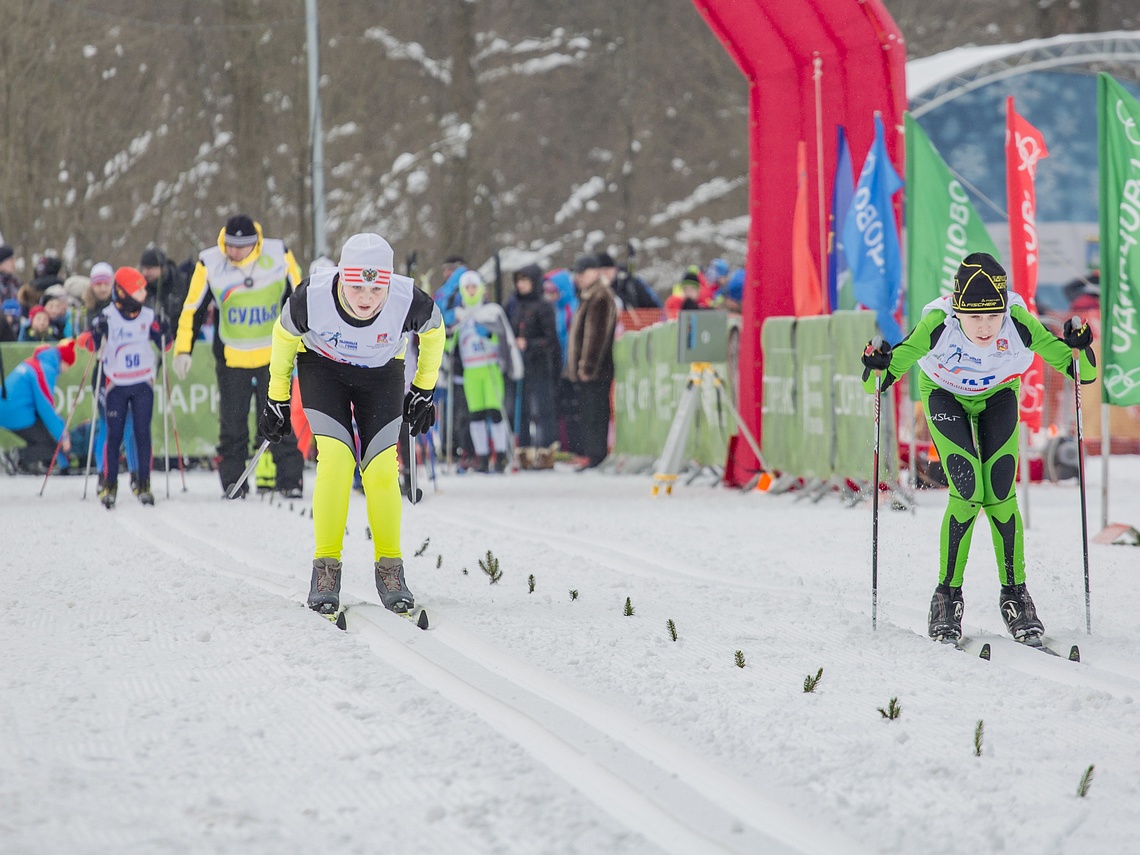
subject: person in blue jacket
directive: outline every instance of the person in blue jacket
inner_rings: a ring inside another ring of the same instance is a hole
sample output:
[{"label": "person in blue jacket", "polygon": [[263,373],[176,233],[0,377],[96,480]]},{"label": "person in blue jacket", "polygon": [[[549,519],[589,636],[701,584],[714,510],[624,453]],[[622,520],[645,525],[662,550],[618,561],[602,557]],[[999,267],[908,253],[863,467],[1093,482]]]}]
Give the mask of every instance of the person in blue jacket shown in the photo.
[{"label": "person in blue jacket", "polygon": [[36,474],[47,472],[58,444],[60,451],[57,461],[60,469],[65,470],[68,465],[67,455],[71,448],[70,438],[65,432],[65,421],[55,410],[54,391],[59,373],[76,362],[76,347],[74,339],[68,339],[56,345],[46,345],[39,348],[6,377],[0,393],[0,426],[14,433],[25,441],[26,447],[21,450],[19,468],[23,471]]}]

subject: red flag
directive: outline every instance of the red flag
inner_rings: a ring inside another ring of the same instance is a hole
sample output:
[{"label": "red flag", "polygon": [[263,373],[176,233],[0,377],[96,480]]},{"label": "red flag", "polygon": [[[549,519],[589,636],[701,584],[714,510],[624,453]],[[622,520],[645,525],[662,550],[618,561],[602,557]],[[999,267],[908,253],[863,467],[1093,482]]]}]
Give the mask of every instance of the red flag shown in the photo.
[{"label": "red flag", "polygon": [[[1006,156],[1007,164],[1007,203],[1009,214],[1011,265],[1015,292],[1022,296],[1031,312],[1037,314],[1035,296],[1037,284],[1039,246],[1036,225],[1036,204],[1035,175],[1038,162],[1049,155],[1042,134],[1015,111],[1014,99],[1011,95],[1007,100]],[[1020,409],[1022,421],[1032,430],[1040,430],[1044,397],[1043,362],[1040,356],[1036,356],[1031,366],[1022,376]]]},{"label": "red flag", "polygon": [[808,204],[808,180],[806,162],[806,144],[800,140],[797,150],[797,192],[792,225],[792,281],[794,312],[797,317],[825,314],[823,303],[820,278],[813,260],[809,241]]}]

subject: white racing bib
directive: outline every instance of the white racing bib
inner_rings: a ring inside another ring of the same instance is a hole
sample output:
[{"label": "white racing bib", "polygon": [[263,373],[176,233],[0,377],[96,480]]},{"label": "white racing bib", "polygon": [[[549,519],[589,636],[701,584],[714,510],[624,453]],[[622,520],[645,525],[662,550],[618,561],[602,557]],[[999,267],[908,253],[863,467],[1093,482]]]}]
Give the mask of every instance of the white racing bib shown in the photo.
[{"label": "white racing bib", "polygon": [[406,344],[403,328],[412,302],[414,285],[410,278],[396,274],[391,275],[388,298],[380,312],[367,326],[355,326],[345,321],[337,310],[333,283],[337,268],[324,268],[311,275],[307,288],[307,308],[309,329],[302,337],[306,348],[338,362],[370,368],[383,366],[404,352]]},{"label": "white racing bib", "polygon": [[112,385],[121,386],[153,381],[155,374],[155,352],[150,340],[150,330],[155,318],[152,308],[144,307],[136,318],[128,320],[112,305],[104,309],[102,313],[107,320],[108,336],[103,345],[103,375]]},{"label": "white racing bib", "polygon": [[[942,334],[930,351],[918,361],[921,370],[943,388],[956,394],[973,395],[988,391],[1019,376],[1031,366],[1035,353],[1023,343],[1008,311],[1005,315],[1001,329],[993,342],[985,347],[974,344],[967,338],[950,306],[950,296],[937,299],[923,308],[923,315],[933,310],[943,310],[947,316]],[[1018,294],[1009,294],[1010,304],[1025,306]]]}]

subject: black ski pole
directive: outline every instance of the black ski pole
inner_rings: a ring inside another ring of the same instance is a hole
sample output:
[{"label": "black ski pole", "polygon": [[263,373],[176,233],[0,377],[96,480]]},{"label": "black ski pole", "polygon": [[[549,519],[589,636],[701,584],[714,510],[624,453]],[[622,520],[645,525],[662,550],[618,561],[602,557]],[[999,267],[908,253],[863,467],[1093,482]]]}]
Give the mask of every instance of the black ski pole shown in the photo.
[{"label": "black ski pole", "polygon": [[[872,531],[872,628],[877,631],[877,596],[878,550],[879,492],[880,457],[881,411],[882,371],[875,371],[874,423],[872,505],[873,522]],[[882,345],[882,338],[877,335],[872,340],[872,350],[879,350]]]},{"label": "black ski pole", "polygon": [[[1079,349],[1073,348],[1072,357],[1076,417],[1076,428],[1078,451],[1078,466],[1083,556],[1084,584],[1087,634],[1091,635],[1091,605],[1086,492],[1085,471],[1085,459],[1083,443],[1083,419],[1081,397],[1081,385],[1079,363]],[[1070,322],[1074,330],[1079,330],[1083,324],[1079,316],[1074,315]],[[1102,447],[1101,454],[1108,454],[1111,449]]]}]

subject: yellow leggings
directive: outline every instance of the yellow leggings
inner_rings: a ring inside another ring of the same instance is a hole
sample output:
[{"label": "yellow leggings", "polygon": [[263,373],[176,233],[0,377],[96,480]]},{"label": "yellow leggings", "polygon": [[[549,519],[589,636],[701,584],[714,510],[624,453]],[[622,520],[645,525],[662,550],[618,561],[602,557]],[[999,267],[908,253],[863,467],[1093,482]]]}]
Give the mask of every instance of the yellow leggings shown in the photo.
[{"label": "yellow leggings", "polygon": [[[340,560],[356,461],[355,452],[339,440],[328,436],[316,435],[317,461],[312,510],[315,540],[314,558],[331,557]],[[402,510],[396,447],[391,446],[374,457],[362,473],[362,481],[366,497],[368,522],[371,530],[375,561],[382,557],[401,557],[400,536]]]}]

